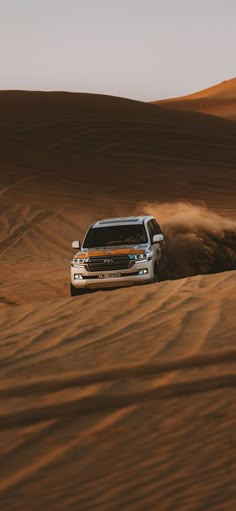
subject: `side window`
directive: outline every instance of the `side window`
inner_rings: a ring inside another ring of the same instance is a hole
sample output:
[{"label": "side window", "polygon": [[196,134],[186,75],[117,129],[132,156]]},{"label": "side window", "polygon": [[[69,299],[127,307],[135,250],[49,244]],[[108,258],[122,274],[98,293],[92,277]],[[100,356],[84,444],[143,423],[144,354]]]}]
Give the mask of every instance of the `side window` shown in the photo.
[{"label": "side window", "polygon": [[153,225],[155,230],[155,234],[163,234],[161,229],[159,225],[156,220],[152,220]]},{"label": "side window", "polygon": [[151,242],[152,244],[154,234],[155,234],[154,230],[154,226],[152,225],[152,221],[150,220],[147,225],[148,230]]}]

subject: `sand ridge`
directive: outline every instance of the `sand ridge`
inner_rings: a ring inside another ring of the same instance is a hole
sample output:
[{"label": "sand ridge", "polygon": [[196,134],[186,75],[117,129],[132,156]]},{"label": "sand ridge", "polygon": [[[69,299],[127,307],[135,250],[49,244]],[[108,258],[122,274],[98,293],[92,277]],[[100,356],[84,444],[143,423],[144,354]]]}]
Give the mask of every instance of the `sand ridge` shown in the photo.
[{"label": "sand ridge", "polygon": [[181,110],[199,112],[210,114],[233,120],[236,120],[236,77],[195,93],[180,97],[157,101],[153,101],[152,103],[158,105]]}]

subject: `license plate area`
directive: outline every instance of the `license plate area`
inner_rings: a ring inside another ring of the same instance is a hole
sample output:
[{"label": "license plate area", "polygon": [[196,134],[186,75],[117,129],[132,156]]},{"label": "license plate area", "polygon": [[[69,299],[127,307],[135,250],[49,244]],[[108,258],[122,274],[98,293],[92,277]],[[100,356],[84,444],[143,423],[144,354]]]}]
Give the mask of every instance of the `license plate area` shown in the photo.
[{"label": "license plate area", "polygon": [[99,279],[116,278],[120,278],[121,277],[121,273],[117,272],[113,272],[115,273],[100,273],[98,276]]}]

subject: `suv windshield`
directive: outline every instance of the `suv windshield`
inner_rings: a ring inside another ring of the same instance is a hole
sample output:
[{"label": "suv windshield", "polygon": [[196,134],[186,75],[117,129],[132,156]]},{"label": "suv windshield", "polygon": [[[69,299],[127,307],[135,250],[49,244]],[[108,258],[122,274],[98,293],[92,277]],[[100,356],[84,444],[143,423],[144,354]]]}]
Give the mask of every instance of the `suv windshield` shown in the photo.
[{"label": "suv windshield", "polygon": [[142,244],[147,242],[147,236],[143,223],[138,225],[124,225],[105,227],[91,228],[88,232],[83,244],[83,248],[89,248],[119,245]]}]

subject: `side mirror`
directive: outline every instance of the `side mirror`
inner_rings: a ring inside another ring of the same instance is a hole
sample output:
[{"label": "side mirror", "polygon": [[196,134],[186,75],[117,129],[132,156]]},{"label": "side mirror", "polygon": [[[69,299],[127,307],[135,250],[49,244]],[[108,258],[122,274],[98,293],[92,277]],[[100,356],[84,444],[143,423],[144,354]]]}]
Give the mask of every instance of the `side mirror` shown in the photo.
[{"label": "side mirror", "polygon": [[73,241],[72,244],[72,248],[75,249],[80,249],[81,243],[80,245],[80,241]]},{"label": "side mirror", "polygon": [[157,234],[153,236],[153,243],[158,243],[164,241],[164,238],[163,234]]}]

